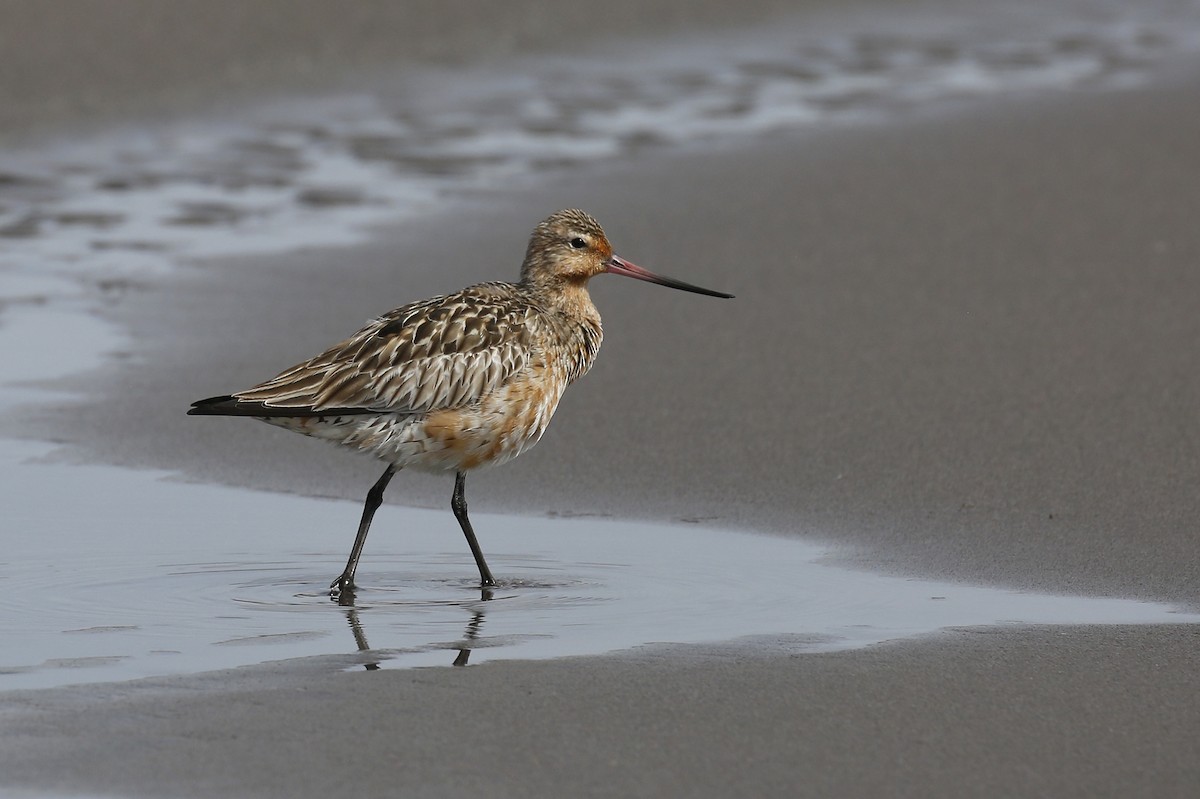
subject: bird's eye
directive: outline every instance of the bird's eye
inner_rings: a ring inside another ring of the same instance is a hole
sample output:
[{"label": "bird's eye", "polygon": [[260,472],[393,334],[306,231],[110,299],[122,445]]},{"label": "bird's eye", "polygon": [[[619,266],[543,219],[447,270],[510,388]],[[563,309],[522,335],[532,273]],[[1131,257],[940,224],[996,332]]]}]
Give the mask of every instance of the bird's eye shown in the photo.
[{"label": "bird's eye", "polygon": [[586,248],[587,242],[583,238],[579,237],[575,237],[570,240],[569,244],[572,248],[577,249],[581,249]]}]

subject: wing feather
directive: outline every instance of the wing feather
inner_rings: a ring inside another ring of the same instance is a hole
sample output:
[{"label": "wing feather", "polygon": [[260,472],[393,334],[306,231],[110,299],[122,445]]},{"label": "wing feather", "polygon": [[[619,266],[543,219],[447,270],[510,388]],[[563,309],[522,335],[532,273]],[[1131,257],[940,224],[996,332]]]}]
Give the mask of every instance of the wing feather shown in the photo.
[{"label": "wing feather", "polygon": [[419,413],[468,405],[498,388],[529,364],[533,350],[535,320],[528,299],[512,284],[481,284],[452,295],[442,296],[404,306],[374,320],[356,334],[310,360],[297,365],[252,388],[232,395],[236,400],[276,408],[294,409],[299,416],[335,411]]}]

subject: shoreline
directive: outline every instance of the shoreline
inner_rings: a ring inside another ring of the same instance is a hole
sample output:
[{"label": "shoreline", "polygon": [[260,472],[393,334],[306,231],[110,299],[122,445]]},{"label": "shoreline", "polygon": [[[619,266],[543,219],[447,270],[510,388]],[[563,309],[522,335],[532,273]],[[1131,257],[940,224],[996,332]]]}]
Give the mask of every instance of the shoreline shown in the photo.
[{"label": "shoreline", "polygon": [[[34,0],[11,0],[0,7],[0,28],[23,32],[5,40],[5,71],[0,74],[0,95],[7,99],[0,111],[0,141],[9,144],[32,141],[66,127],[87,130],[134,118],[168,120],[252,104],[265,93],[273,96],[353,89],[359,81],[371,82],[376,73],[488,63],[530,52],[571,52],[573,41],[564,42],[564,32],[583,29],[600,40],[652,31],[669,35],[762,23],[796,10],[795,3],[755,0],[732,9],[718,3],[699,4],[668,0],[645,3],[616,0],[599,16],[584,5],[563,4],[548,18],[541,4],[524,0],[499,7],[468,0],[410,2],[401,7],[386,0],[362,0],[349,8],[333,7],[318,0],[175,0],[168,9],[153,0],[105,0],[68,10]],[[827,0],[808,0],[803,11],[829,7]]]}]

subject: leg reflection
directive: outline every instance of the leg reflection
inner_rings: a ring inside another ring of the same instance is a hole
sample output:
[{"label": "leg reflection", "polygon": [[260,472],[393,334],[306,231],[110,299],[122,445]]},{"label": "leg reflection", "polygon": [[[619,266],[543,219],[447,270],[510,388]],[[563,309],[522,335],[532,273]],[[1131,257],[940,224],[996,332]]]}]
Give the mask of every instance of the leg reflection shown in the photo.
[{"label": "leg reflection", "polygon": [[[477,639],[481,630],[485,613],[481,608],[474,611],[472,619],[468,624],[464,633],[464,640],[468,643]],[[458,654],[452,664],[454,666],[467,666],[471,651],[470,647],[465,647],[458,650]],[[493,591],[485,586],[481,591],[481,601],[490,601],[493,597]]]},{"label": "leg reflection", "polygon": [[[457,649],[457,655],[452,663],[453,666],[467,666],[471,651],[469,643],[478,639],[484,622],[485,612],[481,607],[472,612],[472,618],[467,624],[463,637],[465,645]],[[371,649],[360,619],[358,609],[353,605],[353,592],[343,592],[343,596],[349,601],[339,602],[345,610],[347,622],[351,629],[358,651],[365,652]],[[492,589],[486,587],[481,589],[481,601],[485,602],[493,599],[494,593]],[[378,661],[371,661],[363,664],[366,670],[378,670],[380,666]]]},{"label": "leg reflection", "polygon": [[[357,608],[350,604],[344,606],[346,609],[347,621],[351,628],[357,648],[360,652],[370,650],[370,646],[368,642],[360,621]],[[365,670],[378,670],[380,667],[377,661],[364,663]]]}]

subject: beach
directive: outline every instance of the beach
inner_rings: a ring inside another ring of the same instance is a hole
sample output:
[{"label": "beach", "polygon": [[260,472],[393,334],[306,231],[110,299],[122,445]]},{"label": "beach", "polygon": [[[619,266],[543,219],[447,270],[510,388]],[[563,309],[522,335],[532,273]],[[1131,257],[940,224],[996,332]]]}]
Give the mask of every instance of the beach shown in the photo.
[{"label": "beach", "polygon": [[[526,178],[499,174],[348,243],[197,258],[183,271],[126,278],[100,316],[123,332],[120,359],[53,384],[74,393],[6,412],[6,437],[55,443],[54,463],[161,472],[189,485],[342,501],[347,525],[328,533],[330,552],[349,545],[354,507],[380,470],[376,463],[250,422],[183,418],[189,401],[249,385],[327,346],[393,305],[485,280],[514,278],[530,227],[555,208],[581,206],[600,219],[621,256],[666,274],[738,295],[726,303],[602,277],[590,289],[605,320],[605,345],[591,374],[567,393],[543,442],[513,465],[472,477],[471,509],[520,519],[665,524],[712,534],[739,530],[751,565],[756,539],[820,544],[823,564],[856,573],[1038,595],[1074,595],[1167,603],[1183,622],[1200,607],[1194,542],[1200,465],[1197,291],[1200,126],[1195,55],[1180,53],[1145,66],[1138,81],[963,97],[900,108],[882,121],[832,123],[632,149]],[[1191,686],[1200,660],[1200,629],[1194,623],[1023,623],[998,610],[994,625],[957,624],[854,648],[821,647],[792,629],[683,645],[665,633],[610,652],[534,660],[477,655],[470,668],[381,667],[348,637],[325,654],[118,682],[87,682],[0,693],[0,787],[33,795],[310,797],[347,789],[367,795],[700,796],[975,795],[1190,796],[1200,778],[1200,709]],[[446,478],[405,473],[396,479],[372,540],[401,561],[406,539],[383,519],[402,508],[439,509],[455,548]],[[665,580],[727,603],[754,594],[755,567],[732,559]],[[516,543],[498,525],[477,531],[496,571],[528,572]],[[241,91],[311,88],[305,67],[284,80],[265,66]],[[254,553],[285,547],[288,532],[252,519]],[[383,650],[397,616],[364,616],[362,630]],[[613,563],[637,561],[629,537],[613,537]],[[602,35],[616,36],[637,21],[616,13]],[[30,113],[64,130],[79,114]],[[716,11],[696,29],[727,24]]]}]

